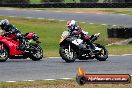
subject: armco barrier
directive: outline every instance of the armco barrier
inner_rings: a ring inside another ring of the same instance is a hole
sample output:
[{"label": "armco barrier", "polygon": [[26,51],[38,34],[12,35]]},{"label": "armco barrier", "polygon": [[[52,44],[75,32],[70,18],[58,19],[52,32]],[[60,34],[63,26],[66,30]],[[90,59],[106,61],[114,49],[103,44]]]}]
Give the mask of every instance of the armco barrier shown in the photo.
[{"label": "armco barrier", "polygon": [[126,28],[121,27],[117,28],[109,28],[107,29],[108,37],[109,38],[132,38],[132,28]]},{"label": "armco barrier", "polygon": [[11,7],[26,8],[131,8],[132,7],[132,3],[51,3],[37,4],[12,4],[14,3],[10,4],[1,4],[0,2],[0,7]]}]

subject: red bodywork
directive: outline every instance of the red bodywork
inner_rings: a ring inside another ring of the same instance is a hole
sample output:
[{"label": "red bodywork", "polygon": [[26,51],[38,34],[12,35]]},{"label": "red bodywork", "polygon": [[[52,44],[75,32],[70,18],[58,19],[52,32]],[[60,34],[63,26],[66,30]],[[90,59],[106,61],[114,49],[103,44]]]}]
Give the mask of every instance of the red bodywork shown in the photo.
[{"label": "red bodywork", "polygon": [[17,45],[18,47],[20,43],[16,40],[14,40],[16,36],[16,35],[5,36],[1,36],[0,34],[0,48],[2,48],[2,44],[3,44],[8,47],[9,51],[9,55],[12,56],[24,54],[24,52],[15,48],[17,48]]}]

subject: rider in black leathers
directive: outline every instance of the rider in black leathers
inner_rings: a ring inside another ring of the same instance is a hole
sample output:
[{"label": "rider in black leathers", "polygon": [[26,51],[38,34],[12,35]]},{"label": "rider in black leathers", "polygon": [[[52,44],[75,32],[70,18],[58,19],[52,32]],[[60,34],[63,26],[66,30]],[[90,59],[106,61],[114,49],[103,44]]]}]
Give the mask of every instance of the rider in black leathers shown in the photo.
[{"label": "rider in black leathers", "polygon": [[2,37],[3,36],[8,36],[6,35],[16,34],[16,39],[13,40],[18,40],[20,42],[20,46],[19,46],[16,48],[21,50],[25,48],[24,39],[23,40],[23,35],[16,27],[9,23],[10,22],[6,19],[5,19],[0,22],[0,26],[3,31]]},{"label": "rider in black leathers", "polygon": [[79,36],[80,34],[80,38],[89,45],[90,45],[93,50],[94,52],[94,50],[98,50],[100,48],[95,47],[92,43],[90,39],[90,36],[88,36],[88,32],[86,32],[83,30],[77,25],[75,20],[70,20],[72,21],[68,21],[66,26],[68,27],[68,31],[69,31],[71,35],[75,35]]}]

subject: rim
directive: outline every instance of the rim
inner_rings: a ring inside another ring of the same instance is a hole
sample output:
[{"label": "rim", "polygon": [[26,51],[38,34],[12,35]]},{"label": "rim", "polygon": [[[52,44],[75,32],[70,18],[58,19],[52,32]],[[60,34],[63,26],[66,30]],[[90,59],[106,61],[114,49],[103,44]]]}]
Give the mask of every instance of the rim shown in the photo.
[{"label": "rim", "polygon": [[3,60],[6,58],[7,58],[8,55],[6,50],[4,49],[0,51],[0,59]]},{"label": "rim", "polygon": [[98,52],[98,54],[100,57],[105,57],[106,56],[106,52],[104,48],[100,47],[98,47],[102,49]]},{"label": "rim", "polygon": [[74,56],[74,52],[71,50],[69,51],[68,49],[64,49],[64,52],[66,56],[69,60],[73,60]]},{"label": "rim", "polygon": [[40,58],[42,57],[42,52],[43,52],[41,48],[39,46],[35,49],[37,50],[33,55],[35,56],[33,57]]}]

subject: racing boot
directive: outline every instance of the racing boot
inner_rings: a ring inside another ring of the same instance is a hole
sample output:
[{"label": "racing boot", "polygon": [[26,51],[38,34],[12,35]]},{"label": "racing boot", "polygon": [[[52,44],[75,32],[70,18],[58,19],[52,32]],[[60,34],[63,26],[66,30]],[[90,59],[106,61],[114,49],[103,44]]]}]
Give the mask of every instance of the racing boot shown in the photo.
[{"label": "racing boot", "polygon": [[91,44],[91,49],[92,47],[93,52],[100,51],[102,49],[98,47],[97,47],[93,44]]},{"label": "racing boot", "polygon": [[21,50],[25,50],[26,46],[23,44],[20,45],[16,47],[18,48],[16,49]]}]

